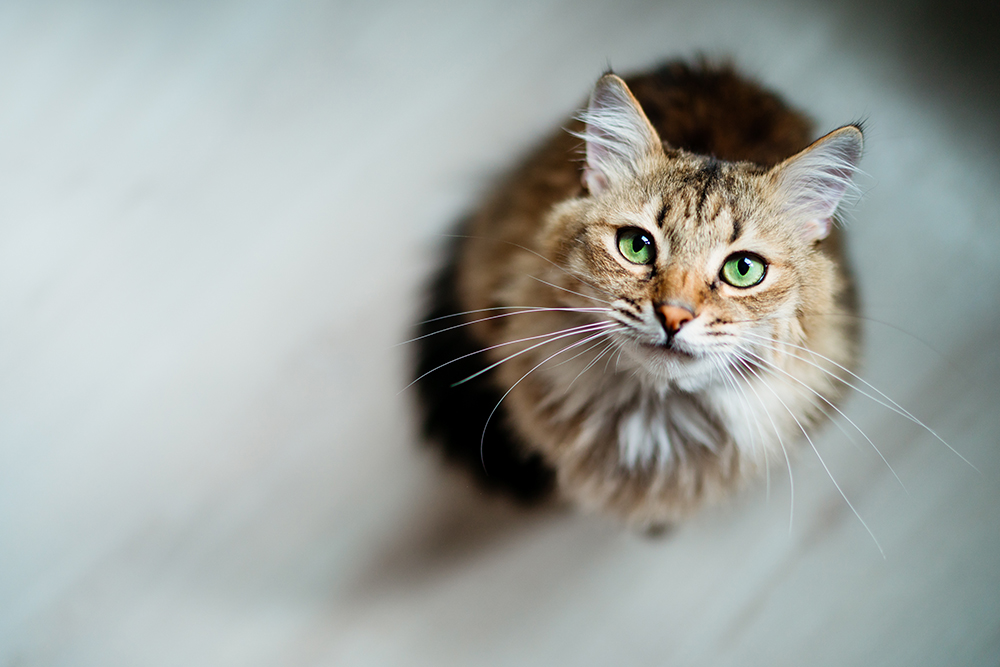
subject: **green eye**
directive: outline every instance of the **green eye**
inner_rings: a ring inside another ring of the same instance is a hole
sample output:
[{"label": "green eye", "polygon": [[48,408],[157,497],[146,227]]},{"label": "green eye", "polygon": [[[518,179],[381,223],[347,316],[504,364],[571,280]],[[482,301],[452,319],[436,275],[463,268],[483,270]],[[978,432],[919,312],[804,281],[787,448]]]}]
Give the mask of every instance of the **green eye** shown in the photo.
[{"label": "green eye", "polygon": [[763,259],[750,253],[736,253],[727,258],[720,273],[722,280],[735,287],[746,288],[759,284],[765,276],[767,265]]},{"label": "green eye", "polygon": [[618,236],[618,248],[622,255],[630,262],[641,265],[651,264],[655,256],[655,246],[649,234],[639,228],[626,228],[619,231]]}]

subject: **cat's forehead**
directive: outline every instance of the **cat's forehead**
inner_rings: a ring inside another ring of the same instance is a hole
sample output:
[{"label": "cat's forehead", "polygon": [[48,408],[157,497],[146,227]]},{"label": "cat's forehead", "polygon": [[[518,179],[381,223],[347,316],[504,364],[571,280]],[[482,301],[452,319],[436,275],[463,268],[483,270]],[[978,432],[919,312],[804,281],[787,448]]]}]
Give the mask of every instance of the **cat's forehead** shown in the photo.
[{"label": "cat's forehead", "polygon": [[689,217],[704,215],[706,208],[715,208],[726,205],[732,207],[740,205],[742,199],[748,197],[756,190],[755,183],[759,176],[759,170],[748,164],[726,162],[707,157],[686,156],[682,158],[669,158],[650,173],[647,181],[653,191],[677,203],[675,210]]},{"label": "cat's forehead", "polygon": [[646,184],[642,206],[642,216],[650,220],[680,249],[692,242],[734,243],[743,235],[754,230],[752,222],[761,205],[758,183],[758,175],[751,166],[699,157],[669,161],[668,165],[652,174]]}]

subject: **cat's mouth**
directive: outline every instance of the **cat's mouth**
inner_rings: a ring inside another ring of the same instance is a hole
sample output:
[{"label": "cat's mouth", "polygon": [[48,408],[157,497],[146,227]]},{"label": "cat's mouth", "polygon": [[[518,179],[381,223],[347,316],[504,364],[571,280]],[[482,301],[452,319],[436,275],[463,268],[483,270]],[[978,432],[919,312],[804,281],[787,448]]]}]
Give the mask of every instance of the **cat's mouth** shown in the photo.
[{"label": "cat's mouth", "polygon": [[684,391],[696,391],[705,388],[713,376],[715,364],[710,357],[696,350],[692,350],[686,345],[678,345],[677,341],[664,342],[638,341],[634,348],[634,357],[647,376],[659,387],[671,387]]},{"label": "cat's mouth", "polygon": [[673,339],[665,342],[653,343],[641,343],[645,347],[671,359],[684,360],[691,360],[695,358],[695,355],[688,351],[680,348]]},{"label": "cat's mouth", "polygon": [[673,336],[667,339],[651,340],[646,336],[629,335],[625,337],[631,340],[632,344],[646,357],[666,362],[681,363],[697,361],[702,355],[689,349],[685,342],[680,340]]}]

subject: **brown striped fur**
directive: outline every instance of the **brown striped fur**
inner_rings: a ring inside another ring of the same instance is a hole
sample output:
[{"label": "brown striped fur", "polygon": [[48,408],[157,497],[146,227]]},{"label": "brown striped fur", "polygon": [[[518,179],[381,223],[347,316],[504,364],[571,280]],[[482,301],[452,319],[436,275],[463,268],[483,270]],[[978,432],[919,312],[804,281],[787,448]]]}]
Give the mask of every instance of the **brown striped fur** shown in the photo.
[{"label": "brown striped fur", "polygon": [[[495,417],[514,432],[521,446],[553,469],[559,494],[585,507],[619,515],[634,524],[648,526],[678,520],[705,502],[723,498],[769,465],[780,464],[808,430],[824,419],[822,408],[840,398],[836,363],[850,368],[856,360],[850,291],[834,233],[824,239],[803,238],[805,226],[790,219],[779,170],[784,160],[808,147],[812,126],[804,116],[726,66],[674,64],[625,80],[662,144],[632,161],[633,175],[594,192],[581,185],[599,166],[595,158],[579,159],[588,123],[575,119],[558,131],[509,176],[472,218],[456,248],[458,307],[463,311],[510,307],[594,308],[610,303],[614,312],[533,312],[477,321],[495,311],[465,315],[466,332],[491,362],[502,362],[486,377],[504,401]],[[736,251],[752,251],[768,261],[765,281],[743,290],[720,280],[721,264]],[[656,242],[657,258],[650,266],[631,264],[618,249],[615,235],[628,226],[642,229]],[[620,330],[554,356],[559,350],[587,337],[580,333],[542,345],[545,336],[571,327],[615,320],[623,323]],[[655,311],[665,303],[690,308],[695,318],[665,343]],[[768,371],[764,362],[740,364],[727,355],[725,345],[743,346],[781,369]],[[831,361],[802,362],[800,348],[814,350]],[[801,347],[783,355],[769,348],[785,343]],[[765,336],[772,342],[762,345],[747,335]]]}]

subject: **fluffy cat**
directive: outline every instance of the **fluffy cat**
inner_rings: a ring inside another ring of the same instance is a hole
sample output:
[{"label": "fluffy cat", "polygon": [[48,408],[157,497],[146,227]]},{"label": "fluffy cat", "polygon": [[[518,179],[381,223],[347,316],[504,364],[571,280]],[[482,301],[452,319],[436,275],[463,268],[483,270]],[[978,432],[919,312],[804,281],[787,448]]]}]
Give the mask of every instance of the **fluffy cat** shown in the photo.
[{"label": "fluffy cat", "polygon": [[608,72],[596,83],[587,108],[547,140],[493,192],[456,235],[419,332],[417,374],[426,434],[486,483],[507,489],[523,499],[539,499],[554,491],[578,505],[619,516],[639,527],[674,522],[706,502],[726,496],[773,464],[788,465],[790,452],[835,408],[846,383],[838,381],[856,362],[852,291],[832,222],[863,150],[860,127],[848,124],[809,144],[810,121],[727,66],[672,64],[626,80]]}]

